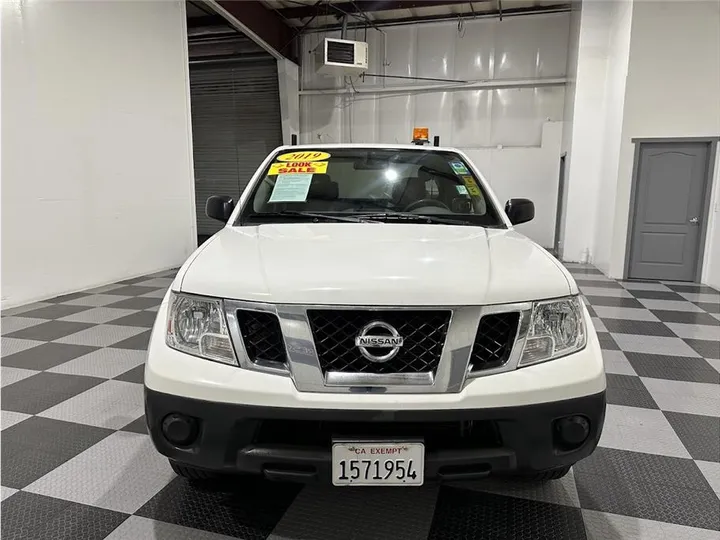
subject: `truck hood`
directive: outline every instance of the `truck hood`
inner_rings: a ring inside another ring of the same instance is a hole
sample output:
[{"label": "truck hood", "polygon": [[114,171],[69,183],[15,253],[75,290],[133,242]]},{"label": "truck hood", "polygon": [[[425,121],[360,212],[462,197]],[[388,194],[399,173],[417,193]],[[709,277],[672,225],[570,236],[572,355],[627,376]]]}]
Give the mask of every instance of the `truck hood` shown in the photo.
[{"label": "truck hood", "polygon": [[429,224],[365,223],[294,223],[290,224],[266,224],[250,227],[226,227],[197,250],[181,269],[173,286],[176,290],[215,297],[273,303],[298,303],[303,304],[452,306],[506,303],[558,297],[577,293],[577,289],[568,272],[546,251],[524,236],[512,230],[486,229],[479,227]]}]

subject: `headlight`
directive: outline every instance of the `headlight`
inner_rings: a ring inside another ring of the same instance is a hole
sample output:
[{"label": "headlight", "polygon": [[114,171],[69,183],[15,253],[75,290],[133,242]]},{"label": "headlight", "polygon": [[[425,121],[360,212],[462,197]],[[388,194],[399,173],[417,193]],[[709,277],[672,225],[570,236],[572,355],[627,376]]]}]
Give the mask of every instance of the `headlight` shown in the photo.
[{"label": "headlight", "polygon": [[567,298],[534,303],[527,337],[519,366],[523,366],[561,357],[581,350],[586,345],[586,328],[581,304],[582,300],[578,297]]},{"label": "headlight", "polygon": [[237,365],[224,314],[221,300],[181,294],[171,293],[168,315],[166,342],[169,347],[204,358],[228,364]]}]

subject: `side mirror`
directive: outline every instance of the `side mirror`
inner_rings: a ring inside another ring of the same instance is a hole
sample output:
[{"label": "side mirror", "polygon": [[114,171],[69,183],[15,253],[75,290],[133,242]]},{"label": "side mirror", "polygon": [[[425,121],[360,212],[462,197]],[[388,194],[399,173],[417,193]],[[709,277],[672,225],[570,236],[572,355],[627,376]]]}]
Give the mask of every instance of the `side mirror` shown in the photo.
[{"label": "side mirror", "polygon": [[232,214],[235,204],[232,198],[227,196],[212,196],[207,199],[205,208],[206,214],[209,218],[215,219],[226,223]]},{"label": "side mirror", "polygon": [[531,221],[535,215],[535,210],[534,203],[528,199],[520,198],[515,198],[507,201],[505,207],[505,212],[513,225],[515,225]]}]

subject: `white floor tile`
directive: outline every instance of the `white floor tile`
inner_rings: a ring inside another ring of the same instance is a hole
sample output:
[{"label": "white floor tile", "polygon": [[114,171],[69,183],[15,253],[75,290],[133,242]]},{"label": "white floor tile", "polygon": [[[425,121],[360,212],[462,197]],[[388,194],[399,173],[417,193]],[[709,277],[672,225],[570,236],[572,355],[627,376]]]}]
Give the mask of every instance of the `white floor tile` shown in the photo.
[{"label": "white floor tile", "polygon": [[720,388],[717,384],[686,382],[642,377],[641,380],[650,393],[661,410],[708,416],[720,416]]},{"label": "white floor tile", "polygon": [[632,517],[589,510],[582,510],[588,540],[718,540],[720,535],[715,531],[665,523]]},{"label": "white floor tile", "polygon": [[145,331],[147,328],[122,326],[118,325],[104,324],[95,326],[56,340],[59,343],[63,343],[103,347],[111,346]]},{"label": "white floor tile", "polygon": [[665,323],[675,334],[682,338],[715,341],[720,341],[720,326],[711,326],[694,324],[674,323]]},{"label": "white floor tile", "polygon": [[626,319],[630,320],[649,321],[658,322],[659,320],[656,316],[647,309],[641,308],[627,308],[611,306],[592,306],[597,315],[602,318]]},{"label": "white floor tile", "polygon": [[157,521],[138,516],[131,516],[110,534],[105,540],[230,540],[231,537],[226,536],[196,529],[191,529],[170,523]]},{"label": "white floor tile", "polygon": [[88,323],[103,324],[136,312],[136,310],[123,309],[103,307],[97,307],[58,319],[60,320],[75,322],[83,322]]},{"label": "white floor tile", "polygon": [[103,294],[93,294],[91,295],[85,296],[64,302],[64,304],[75,305],[99,307],[119,302],[130,297],[127,296]]},{"label": "white floor tile", "polygon": [[3,357],[35,347],[43,344],[44,342],[35,340],[31,340],[14,338],[3,337],[0,341],[0,355]]},{"label": "white floor tile", "polygon": [[686,458],[691,457],[668,421],[660,410],[655,410],[609,404],[607,408],[606,417],[602,435],[599,446],[644,453]]},{"label": "white floor tile", "polygon": [[695,462],[707,480],[713,490],[720,496],[720,463],[715,462],[697,461]]},{"label": "white floor tile", "polygon": [[637,375],[634,369],[627,359],[622,351],[608,350],[603,350],[602,354],[605,366],[606,373],[629,375]]},{"label": "white floor tile", "polygon": [[672,337],[647,336],[643,335],[612,333],[612,336],[622,351],[643,353],[658,354],[674,356],[699,357],[700,355],[680,338]]},{"label": "white floor tile", "polygon": [[683,292],[678,293],[684,298],[692,302],[705,302],[709,303],[720,304],[720,295],[716,294],[708,293],[701,293]]},{"label": "white floor tile", "polygon": [[630,282],[626,282],[621,284],[625,289],[630,290],[649,290],[671,292],[671,289],[665,285],[661,283]]},{"label": "white floor tile", "polygon": [[15,383],[41,372],[38,371],[20,368],[2,366],[0,369],[0,387],[4,387]]},{"label": "white floor tile", "polygon": [[10,411],[1,411],[0,418],[0,424],[2,431],[32,416],[28,414]]},{"label": "white floor tile", "polygon": [[638,299],[640,303],[649,309],[660,310],[685,311],[688,312],[703,312],[703,310],[694,304],[688,301],[665,300],[651,299]]},{"label": "white floor tile", "polygon": [[147,354],[145,351],[110,348],[102,348],[57,366],[48,370],[49,372],[99,377],[111,379],[136,367],[144,362]]},{"label": "white floor tile", "polygon": [[143,388],[141,384],[112,380],[108,380],[80,394],[42,412],[38,416],[118,430],[144,414],[143,395]]},{"label": "white floor tile", "polygon": [[124,432],[116,432],[81,453],[28,486],[23,490],[35,493],[126,513],[134,513],[171,481],[175,477],[165,457],[155,451],[148,435]]},{"label": "white floor tile", "polygon": [[10,496],[18,491],[17,489],[16,489],[3,486],[1,487],[0,488],[0,501],[3,501]]},{"label": "white floor tile", "polygon": [[0,330],[3,336],[33,326],[47,322],[46,319],[23,317],[8,316],[0,319]]},{"label": "white floor tile", "polygon": [[601,319],[596,317],[592,317],[592,321],[595,328],[596,332],[608,332],[608,331]]}]

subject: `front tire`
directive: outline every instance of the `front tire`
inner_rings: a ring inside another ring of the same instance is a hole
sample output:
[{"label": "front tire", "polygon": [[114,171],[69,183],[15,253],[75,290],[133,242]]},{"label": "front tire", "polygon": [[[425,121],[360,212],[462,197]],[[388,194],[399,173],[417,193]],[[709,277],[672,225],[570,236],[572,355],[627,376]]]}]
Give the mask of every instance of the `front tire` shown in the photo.
[{"label": "front tire", "polygon": [[192,481],[204,481],[217,478],[217,474],[213,473],[213,472],[180,464],[171,460],[168,460],[172,469],[177,475]]}]

